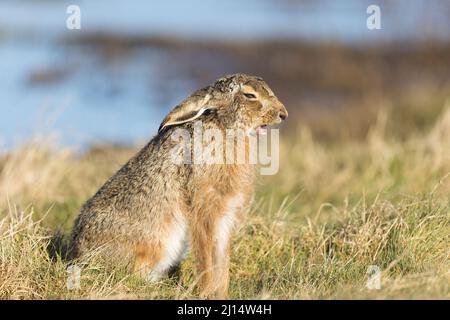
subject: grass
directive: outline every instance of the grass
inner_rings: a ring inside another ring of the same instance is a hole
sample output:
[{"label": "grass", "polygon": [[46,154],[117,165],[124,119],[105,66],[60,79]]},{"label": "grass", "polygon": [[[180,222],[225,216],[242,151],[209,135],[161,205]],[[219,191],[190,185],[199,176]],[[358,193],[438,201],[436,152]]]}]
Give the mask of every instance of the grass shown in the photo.
[{"label": "grass", "polygon": [[[240,227],[233,238],[230,297],[234,299],[264,298],[279,299],[389,299],[450,298],[449,250],[450,234],[450,107],[448,103],[432,124],[424,128],[408,126],[407,135],[391,111],[379,111],[377,120],[363,138],[321,141],[304,125],[287,132],[281,131],[282,139],[279,174],[259,178],[255,203],[249,212],[247,221]],[[7,153],[0,160],[0,299],[9,299],[180,298],[197,298],[191,256],[183,263],[180,277],[167,279],[157,284],[148,284],[116,267],[102,263],[94,253],[82,268],[80,290],[66,289],[68,264],[58,255],[55,233],[64,236],[69,231],[74,218],[84,201],[135,152],[137,148],[96,147],[80,157],[69,150],[53,149],[50,144],[35,141]],[[381,289],[373,290],[367,289],[368,269],[373,264],[381,269]],[[333,125],[341,126],[338,119]]]}]

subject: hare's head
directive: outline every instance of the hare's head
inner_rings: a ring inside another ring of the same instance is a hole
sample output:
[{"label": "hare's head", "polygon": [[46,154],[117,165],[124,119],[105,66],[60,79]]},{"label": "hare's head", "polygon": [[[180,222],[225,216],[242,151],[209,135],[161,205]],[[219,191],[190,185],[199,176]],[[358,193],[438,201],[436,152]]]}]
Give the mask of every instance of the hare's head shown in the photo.
[{"label": "hare's head", "polygon": [[164,128],[196,120],[200,118],[207,113],[214,112],[222,123],[226,128],[237,128],[249,130],[255,130],[257,134],[265,134],[266,130],[266,126],[279,123],[287,118],[288,114],[287,110],[274,94],[267,84],[261,78],[242,74],[235,74],[220,78],[212,85],[195,92],[169,113],[163,121],[160,127],[160,131]]}]

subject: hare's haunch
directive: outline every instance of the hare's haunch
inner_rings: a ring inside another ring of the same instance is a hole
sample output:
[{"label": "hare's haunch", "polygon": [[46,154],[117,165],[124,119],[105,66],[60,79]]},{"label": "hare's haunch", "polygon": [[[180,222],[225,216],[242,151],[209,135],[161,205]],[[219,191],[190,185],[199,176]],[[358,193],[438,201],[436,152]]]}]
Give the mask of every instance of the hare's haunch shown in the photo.
[{"label": "hare's haunch", "polygon": [[236,74],[218,79],[214,84],[195,92],[172,110],[164,119],[156,136],[136,155],[131,159],[88,200],[75,221],[72,233],[70,251],[72,259],[77,259],[94,250],[103,250],[108,258],[114,258],[131,263],[135,271],[150,281],[156,281],[181,262],[190,247],[192,252],[198,273],[200,294],[205,297],[226,298],[228,289],[229,245],[230,233],[251,200],[253,191],[254,167],[251,163],[182,163],[174,162],[173,154],[179,143],[172,137],[180,129],[189,134],[194,134],[196,123],[200,121],[203,129],[211,129],[224,133],[231,129],[247,131],[254,130],[259,133],[268,125],[279,123],[287,117],[287,111],[265,82],[260,78],[243,74]]}]

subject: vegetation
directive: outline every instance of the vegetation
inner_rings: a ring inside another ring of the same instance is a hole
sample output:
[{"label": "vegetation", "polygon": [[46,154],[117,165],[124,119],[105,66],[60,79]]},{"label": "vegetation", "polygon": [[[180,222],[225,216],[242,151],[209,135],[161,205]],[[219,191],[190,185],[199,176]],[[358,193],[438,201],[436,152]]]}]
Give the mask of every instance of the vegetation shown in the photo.
[{"label": "vegetation", "polygon": [[[233,237],[230,297],[235,299],[260,298],[286,299],[423,298],[449,299],[450,288],[448,245],[450,241],[450,105],[444,103],[433,109],[428,106],[421,111],[439,110],[422,123],[405,120],[425,118],[413,113],[415,109],[378,109],[376,117],[365,134],[357,136],[336,134],[323,140],[305,125],[291,125],[288,130],[281,129],[280,171],[276,176],[260,177],[254,205],[248,213],[248,218]],[[55,149],[50,142],[34,141],[4,155],[0,160],[0,299],[196,298],[195,278],[190,257],[183,263],[180,275],[155,284],[149,284],[117,267],[103,264],[94,253],[86,262],[81,273],[81,287],[77,290],[67,290],[67,264],[62,257],[67,236],[74,218],[84,201],[138,149],[98,145],[82,155],[63,149]],[[360,111],[352,118],[323,118],[330,132],[347,130],[355,123],[368,122]],[[381,289],[367,289],[368,269],[373,264],[381,269]]]}]

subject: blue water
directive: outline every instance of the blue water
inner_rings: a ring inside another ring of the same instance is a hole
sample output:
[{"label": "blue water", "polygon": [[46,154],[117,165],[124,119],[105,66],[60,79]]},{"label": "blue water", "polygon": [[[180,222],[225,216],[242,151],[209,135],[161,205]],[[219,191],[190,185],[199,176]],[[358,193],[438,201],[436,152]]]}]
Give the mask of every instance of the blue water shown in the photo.
[{"label": "blue water", "polygon": [[[171,69],[171,61],[165,52],[156,48],[132,51],[125,59],[106,64],[99,55],[85,48],[62,45],[58,40],[78,34],[100,31],[125,35],[168,35],[186,38],[217,39],[260,39],[282,37],[315,40],[334,40],[358,45],[387,40],[424,40],[430,35],[448,41],[450,37],[448,19],[450,15],[448,1],[364,1],[360,0],[336,1],[251,0],[245,1],[232,0],[224,1],[195,0],[135,1],[106,0],[84,1],[13,1],[0,1],[0,149],[8,149],[27,140],[38,133],[58,132],[62,145],[82,147],[94,142],[130,143],[147,139],[155,132],[160,120],[169,109],[196,88],[188,73]],[[382,9],[382,30],[370,31],[366,28],[366,6],[378,2]],[[66,30],[66,9],[69,4],[78,4],[81,9],[81,30]],[[49,70],[59,70],[62,75],[55,81],[35,83],[33,77]]]}]

